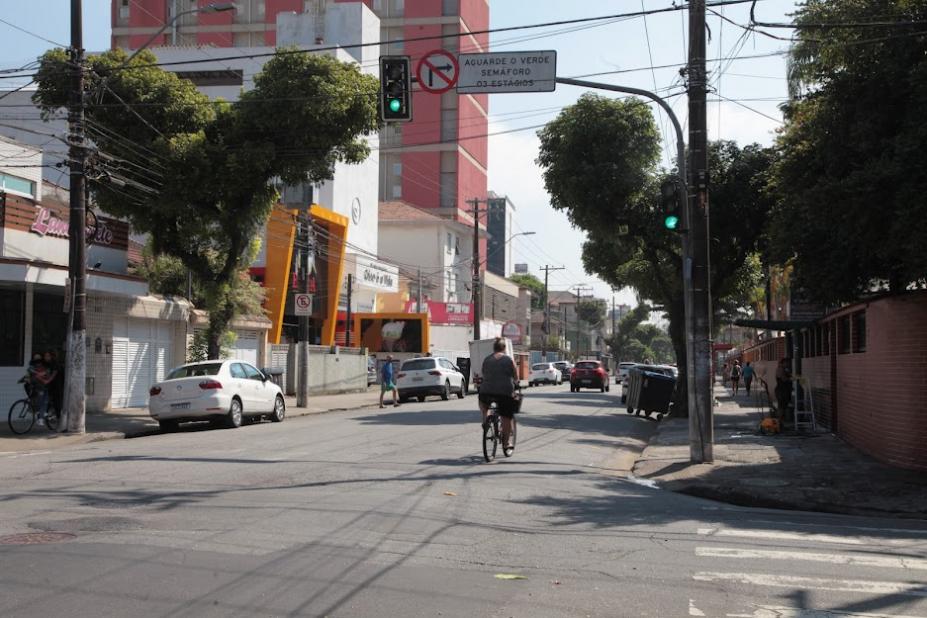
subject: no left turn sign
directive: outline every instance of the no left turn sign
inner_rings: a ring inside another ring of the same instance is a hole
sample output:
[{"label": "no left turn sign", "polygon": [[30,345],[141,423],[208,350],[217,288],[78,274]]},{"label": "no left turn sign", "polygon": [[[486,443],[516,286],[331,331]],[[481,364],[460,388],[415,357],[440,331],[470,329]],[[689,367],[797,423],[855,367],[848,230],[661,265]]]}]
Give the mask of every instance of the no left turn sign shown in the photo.
[{"label": "no left turn sign", "polygon": [[416,74],[420,87],[427,92],[439,94],[450,90],[456,85],[459,73],[457,58],[451,53],[442,49],[438,49],[425,54],[419,61],[416,67]]}]

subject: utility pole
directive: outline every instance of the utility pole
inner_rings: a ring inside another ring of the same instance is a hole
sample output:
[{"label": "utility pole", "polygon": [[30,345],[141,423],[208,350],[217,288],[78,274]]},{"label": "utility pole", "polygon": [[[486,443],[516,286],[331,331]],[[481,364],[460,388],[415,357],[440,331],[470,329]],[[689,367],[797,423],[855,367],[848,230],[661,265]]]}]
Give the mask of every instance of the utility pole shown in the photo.
[{"label": "utility pole", "polygon": [[351,347],[352,300],[352,295],[353,275],[349,273],[347,276],[347,293],[346,316],[346,321],[345,330],[346,332],[345,347]]},{"label": "utility pole", "polygon": [[577,285],[575,294],[576,296],[576,341],[577,353],[581,352],[582,347],[580,341],[581,335],[581,320],[579,311],[579,307],[581,300],[581,293],[587,290],[592,291],[591,287],[583,285]]},{"label": "utility pole", "polygon": [[480,268],[479,245],[479,214],[487,212],[487,209],[479,210],[479,204],[486,201],[475,198],[466,202],[466,203],[473,206],[471,212],[473,219],[472,276],[473,327],[473,339],[478,341],[481,337],[480,323],[481,319],[481,309]]},{"label": "utility pole", "polygon": [[85,360],[86,346],[86,183],[85,171],[87,152],[85,148],[84,121],[84,52],[82,40],[82,0],[71,0],[71,46],[69,53],[73,71],[69,101],[68,123],[69,127],[69,158],[70,178],[69,201],[69,266],[71,319],[69,324],[68,333],[65,382],[66,386],[65,405],[66,423],[60,423],[68,432],[83,434],[85,429],[86,394],[85,390],[86,370]]},{"label": "utility pole", "polygon": [[[306,407],[308,403],[309,379],[309,362],[310,316],[301,314],[298,318],[298,374],[297,407]],[[311,231],[312,219],[307,211],[300,214],[298,223],[300,252],[299,257],[299,265],[303,276],[302,287],[302,293],[310,293],[309,285],[311,273],[311,265],[314,260],[314,253],[315,249],[313,236]]]},{"label": "utility pole", "polygon": [[549,290],[549,273],[552,271],[564,270],[566,267],[553,267],[549,265],[539,268],[545,272],[544,285],[544,338],[542,348],[542,358],[546,358],[548,341],[550,334],[550,313]]},{"label": "utility pole", "polygon": [[709,236],[709,191],[706,92],[706,0],[691,0],[689,6],[689,63],[688,67],[689,131],[688,199],[689,255],[683,277],[691,277],[691,313],[690,328],[692,359],[690,363],[689,390],[690,460],[694,463],[709,463],[713,461],[713,400],[711,370],[711,314]]},{"label": "utility pole", "polygon": [[423,298],[422,288],[423,286],[423,279],[422,275],[421,268],[418,268],[417,279],[418,286],[417,289],[417,302],[416,309],[418,313],[424,313],[425,311],[422,306]]},{"label": "utility pole", "polygon": [[616,325],[616,307],[614,291],[613,289],[612,304],[612,313],[611,317],[612,329],[612,337],[613,339],[617,336]]}]

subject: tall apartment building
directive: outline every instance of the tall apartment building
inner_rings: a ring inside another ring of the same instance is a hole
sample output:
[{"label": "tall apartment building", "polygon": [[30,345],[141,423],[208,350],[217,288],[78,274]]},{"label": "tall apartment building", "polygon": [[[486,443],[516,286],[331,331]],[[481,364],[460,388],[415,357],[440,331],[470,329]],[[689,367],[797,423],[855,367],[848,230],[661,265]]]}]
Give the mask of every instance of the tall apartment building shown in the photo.
[{"label": "tall apartment building", "polygon": [[[381,53],[410,55],[414,67],[421,57],[436,49],[446,49],[452,53],[488,51],[488,34],[467,34],[486,29],[489,23],[489,0],[265,0],[235,0],[236,10],[216,13],[191,11],[208,5],[213,0],[112,0],[112,46],[131,50],[143,45],[161,28],[179,15],[178,19],[148,44],[154,47],[177,46],[252,47],[277,45],[277,17],[282,13],[313,13],[320,22],[324,20],[327,7],[336,2],[364,2],[381,20],[381,41],[395,41],[381,47]],[[379,198],[384,201],[401,200],[420,208],[437,209],[437,214],[457,219],[468,220],[466,199],[485,198],[487,190],[488,140],[488,95],[458,95],[453,91],[435,95],[416,88],[413,100],[414,119],[411,123],[389,125],[381,136],[379,155]],[[440,36],[448,37],[423,40],[412,40]]]}]

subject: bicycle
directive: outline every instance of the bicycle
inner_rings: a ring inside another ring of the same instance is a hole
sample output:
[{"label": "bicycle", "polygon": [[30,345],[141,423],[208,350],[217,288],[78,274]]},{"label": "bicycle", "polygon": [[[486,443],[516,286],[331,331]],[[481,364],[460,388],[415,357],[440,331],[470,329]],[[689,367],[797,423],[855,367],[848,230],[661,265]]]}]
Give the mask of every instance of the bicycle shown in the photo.
[{"label": "bicycle", "polygon": [[[9,409],[8,422],[10,429],[14,434],[21,435],[29,432],[34,425],[38,414],[35,400],[36,394],[26,378],[17,381],[23,384],[27,397],[14,402]],[[45,425],[49,431],[55,431],[58,426],[58,415],[49,402],[45,416]]]},{"label": "bicycle", "polygon": [[[497,402],[493,401],[490,405],[489,412],[486,423],[483,424],[482,445],[485,462],[491,462],[496,456],[499,444],[502,440],[501,425],[502,416],[499,414]],[[510,445],[503,445],[502,451],[505,457],[511,457],[514,452],[517,434],[517,423],[516,418],[513,414],[512,421],[512,432],[509,441]],[[515,396],[520,409],[521,401],[521,393],[519,391]]]}]

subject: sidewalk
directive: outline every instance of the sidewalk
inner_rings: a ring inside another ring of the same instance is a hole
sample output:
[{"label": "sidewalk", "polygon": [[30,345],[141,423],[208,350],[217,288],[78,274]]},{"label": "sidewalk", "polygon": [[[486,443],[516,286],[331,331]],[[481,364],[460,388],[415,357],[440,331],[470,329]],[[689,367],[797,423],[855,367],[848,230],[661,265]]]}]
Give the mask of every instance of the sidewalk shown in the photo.
[{"label": "sidewalk", "polygon": [[[126,408],[103,413],[88,413],[86,417],[86,433],[82,435],[72,435],[49,432],[45,428],[35,427],[27,434],[18,436],[11,433],[4,417],[0,429],[0,455],[40,450],[56,449],[72,445],[111,439],[131,438],[160,433],[158,423],[150,417],[146,408]],[[375,385],[365,392],[328,395],[310,396],[308,407],[296,408],[296,397],[286,397],[287,417],[294,417],[331,412],[374,407],[378,405],[379,388]]]},{"label": "sidewalk", "polygon": [[728,389],[716,384],[714,464],[691,464],[689,460],[688,419],[665,419],[633,468],[633,475],[638,478],[651,480],[664,489],[740,505],[837,513],[918,518],[927,518],[927,475],[883,465],[828,433],[805,435],[788,432],[773,436],[763,436],[756,431],[764,413],[742,393],[735,400]]}]

